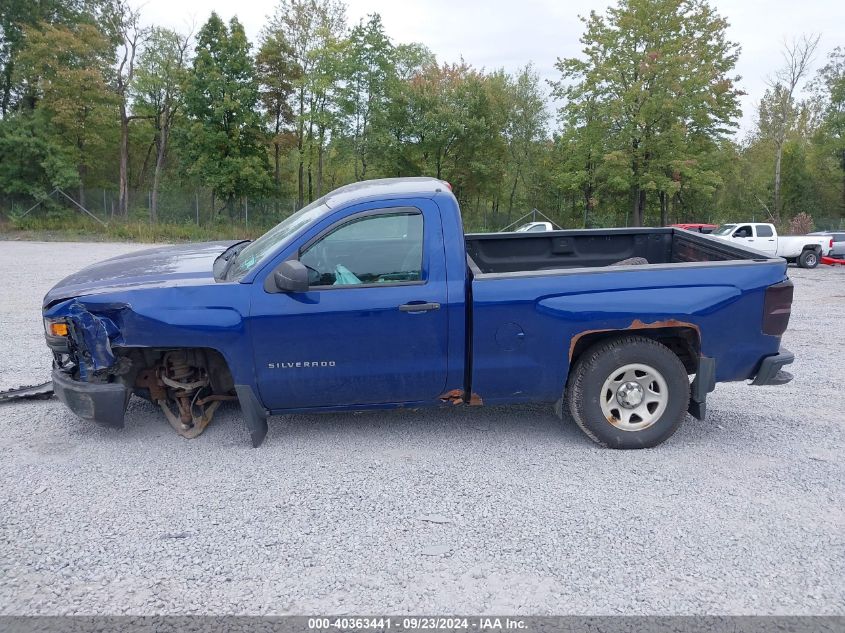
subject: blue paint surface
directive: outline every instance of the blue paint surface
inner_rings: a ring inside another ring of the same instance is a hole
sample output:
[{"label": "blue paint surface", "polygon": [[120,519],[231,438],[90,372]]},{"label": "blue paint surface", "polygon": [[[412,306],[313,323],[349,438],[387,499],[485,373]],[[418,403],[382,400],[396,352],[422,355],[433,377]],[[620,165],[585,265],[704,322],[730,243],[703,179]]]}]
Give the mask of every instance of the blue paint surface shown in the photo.
[{"label": "blue paint surface", "polygon": [[[44,317],[67,317],[89,352],[92,371],[113,364],[115,347],[204,347],[218,350],[228,363],[236,384],[251,386],[266,408],[273,411],[337,410],[439,404],[442,393],[470,386],[487,403],[557,400],[569,373],[571,340],[587,331],[629,329],[634,323],[649,324],[671,320],[690,324],[699,330],[702,354],[716,359],[717,381],[743,380],[753,375],[762,358],[778,352],[780,339],[761,333],[764,289],[785,279],[785,263],[779,260],[718,266],[679,264],[675,266],[514,277],[483,276],[470,282],[460,214],[456,200],[444,183],[430,178],[356,184],[325,196],[320,212],[237,280],[219,281],[213,275],[214,261],[235,242],[217,242],[150,249],[101,262],[70,276],[51,289],[44,299]],[[423,269],[421,283],[375,287],[363,285],[284,293],[267,291],[265,281],[283,261],[295,257],[309,241],[352,214],[396,207],[417,209],[424,217]],[[401,312],[398,306],[413,302],[440,303],[440,309],[422,313]],[[467,297],[472,293],[471,340],[467,341]],[[467,371],[467,349],[471,342],[471,371]]]}]

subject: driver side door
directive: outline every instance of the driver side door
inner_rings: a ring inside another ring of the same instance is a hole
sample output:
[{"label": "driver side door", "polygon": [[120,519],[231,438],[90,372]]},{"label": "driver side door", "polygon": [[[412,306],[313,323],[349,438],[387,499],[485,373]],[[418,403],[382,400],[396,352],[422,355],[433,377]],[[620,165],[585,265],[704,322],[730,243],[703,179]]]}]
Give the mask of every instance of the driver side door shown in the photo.
[{"label": "driver side door", "polygon": [[732,232],[731,239],[734,241],[744,245],[753,247],[755,242],[753,230],[751,225],[740,225]]},{"label": "driver side door", "polygon": [[272,410],[415,402],[434,400],[444,391],[447,371],[447,308],[445,260],[439,209],[432,201],[420,201],[418,206],[383,207],[347,216],[298,246],[294,257],[309,269],[309,286],[307,292],[274,292],[266,285],[256,284],[251,323],[257,381],[263,403]]}]

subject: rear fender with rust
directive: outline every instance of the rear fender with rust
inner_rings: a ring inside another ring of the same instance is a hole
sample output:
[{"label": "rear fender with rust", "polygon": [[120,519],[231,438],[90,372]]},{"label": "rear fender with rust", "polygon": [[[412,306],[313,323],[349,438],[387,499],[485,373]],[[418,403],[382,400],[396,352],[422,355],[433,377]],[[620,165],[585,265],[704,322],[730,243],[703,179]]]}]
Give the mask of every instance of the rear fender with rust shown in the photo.
[{"label": "rear fender with rust", "polygon": [[[600,340],[603,335],[639,334],[658,339],[667,336],[681,339],[689,357],[684,361],[690,374],[695,373],[703,357],[713,360],[713,379],[697,387],[701,401],[713,382],[745,379],[753,374],[760,358],[778,351],[779,339],[761,332],[764,290],[784,277],[781,263],[771,265],[650,270],[620,272],[543,274],[533,277],[494,277],[473,282],[473,390],[483,394],[487,404],[544,400],[553,402],[560,397],[579,345]],[[497,337],[505,326],[525,332],[518,343],[505,348]]]}]

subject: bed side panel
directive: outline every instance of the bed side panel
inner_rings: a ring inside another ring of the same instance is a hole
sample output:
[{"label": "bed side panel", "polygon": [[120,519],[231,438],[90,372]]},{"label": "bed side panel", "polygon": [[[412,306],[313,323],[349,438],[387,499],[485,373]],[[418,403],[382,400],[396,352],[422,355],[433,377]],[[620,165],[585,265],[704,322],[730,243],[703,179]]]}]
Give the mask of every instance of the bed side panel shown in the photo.
[{"label": "bed side panel", "polygon": [[699,330],[703,355],[716,358],[716,379],[720,381],[742,380],[753,372],[762,355],[777,353],[780,338],[761,334],[761,323],[765,287],[785,279],[785,263],[773,262],[694,267],[690,266],[589,273],[570,272],[529,277],[500,275],[481,276],[473,282],[474,314],[473,343],[473,389],[486,403],[558,399],[565,384],[570,365],[571,341],[580,333],[603,330],[635,330],[641,327],[669,322],[677,322]]}]

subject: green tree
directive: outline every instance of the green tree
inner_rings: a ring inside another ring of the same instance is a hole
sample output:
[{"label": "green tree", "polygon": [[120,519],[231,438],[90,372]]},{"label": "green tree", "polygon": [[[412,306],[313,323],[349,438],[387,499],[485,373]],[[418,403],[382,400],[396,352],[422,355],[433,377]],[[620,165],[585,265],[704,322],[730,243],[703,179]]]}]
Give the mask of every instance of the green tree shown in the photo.
[{"label": "green tree", "polygon": [[125,217],[128,213],[129,199],[129,127],[132,121],[139,119],[139,115],[130,114],[130,89],[135,74],[136,60],[139,49],[147,38],[149,31],[140,25],[140,12],[129,5],[126,0],[111,0],[104,19],[107,30],[117,44],[117,63],[111,82],[118,106],[120,134],[119,152],[118,214]]},{"label": "green tree", "polygon": [[797,140],[792,140],[784,144],[782,164],[783,164],[782,197],[782,208],[786,217],[791,217],[798,213],[805,213],[817,217],[824,212],[822,200],[818,194],[817,179],[817,173],[814,173],[813,166],[808,155],[811,150],[808,143]]},{"label": "green tree", "polygon": [[[610,125],[603,117],[607,116],[606,110],[598,107],[595,97],[585,93],[577,103],[574,102],[558,111],[562,129],[555,141],[556,153],[559,159],[554,170],[556,182],[563,191],[581,199],[583,206],[583,219],[581,223],[584,228],[593,226],[592,213],[599,202],[599,189],[602,184],[607,188],[623,190],[628,187],[627,179],[622,178],[617,182],[609,182],[605,174],[601,173],[607,148]],[[567,98],[567,87],[560,83],[553,83],[553,94],[560,99]]]},{"label": "green tree", "polygon": [[0,191],[10,194],[22,194],[43,200],[54,187],[71,187],[78,184],[79,178],[74,162],[74,158],[66,147],[47,134],[42,115],[29,112],[12,115],[3,120],[0,130]]},{"label": "green tree", "polygon": [[[322,195],[327,143],[330,136],[339,131],[341,117],[338,104],[341,85],[339,80],[345,50],[348,45],[348,40],[340,40],[328,38],[322,48],[312,51],[315,61],[310,75],[307,80],[307,90],[311,96],[306,114],[309,122],[307,140],[308,154],[307,173],[308,183],[307,188],[309,201]],[[315,189],[314,160],[316,155],[316,196]]]},{"label": "green tree", "polygon": [[182,109],[183,89],[188,76],[188,48],[190,37],[165,28],[156,27],[151,30],[144,50],[140,57],[132,88],[135,99],[134,108],[139,116],[151,121],[154,133],[155,161],[150,199],[150,219],[157,222],[159,191],[170,144],[170,138],[177,117]]},{"label": "green tree", "polygon": [[414,122],[409,119],[412,101],[416,93],[414,85],[426,67],[436,66],[436,59],[429,49],[420,44],[399,44],[393,48],[394,74],[388,78],[386,89],[386,103],[384,108],[375,110],[372,115],[372,146],[371,156],[379,173],[392,177],[415,175],[421,174],[413,148]]},{"label": "green tree", "polygon": [[514,78],[506,77],[506,86],[508,98],[506,120],[504,132],[508,147],[510,176],[512,180],[508,204],[508,214],[513,208],[519,181],[526,182],[526,171],[532,170],[538,159],[538,153],[546,136],[547,113],[544,96],[541,90],[539,76],[532,64],[527,64]]},{"label": "green tree", "polygon": [[[621,0],[603,15],[593,12],[584,21],[586,29],[582,38],[584,58],[560,59],[557,64],[563,79],[555,84],[556,92],[565,99],[563,120],[607,126],[600,135],[606,139],[602,160],[609,169],[609,178],[616,183],[624,182],[630,196],[631,224],[642,225],[649,191],[664,195],[677,193],[677,182],[673,177],[678,162],[691,160],[682,151],[689,138],[719,139],[729,131],[739,113],[737,79],[731,75],[738,57],[738,46],[726,39],[727,22],[704,0]],[[590,143],[596,134],[589,134]]]},{"label": "green tree", "polygon": [[262,32],[260,48],[256,56],[256,66],[260,89],[260,99],[269,124],[273,148],[274,172],[274,182],[277,195],[281,192],[281,170],[282,152],[285,134],[294,123],[294,117],[290,102],[294,92],[294,82],[300,80],[300,69],[293,56],[293,49],[285,38],[284,32],[278,29],[272,30],[266,29]]},{"label": "green tree", "polygon": [[366,179],[373,145],[373,121],[378,118],[387,106],[389,86],[396,73],[393,45],[385,33],[380,15],[372,14],[366,23],[362,21],[351,30],[342,63],[342,69],[345,86],[340,95],[342,112],[345,119],[347,131],[352,141],[355,180]]},{"label": "green tree", "polygon": [[218,196],[224,199],[231,214],[234,210],[233,205],[235,198],[264,190],[268,184],[265,153],[262,140],[260,115],[257,110],[259,94],[253,61],[249,53],[250,46],[242,26],[235,17],[227,25],[213,12],[211,16],[199,31],[193,64],[189,75],[185,96],[185,111],[190,120],[184,140],[184,147],[189,163],[188,172],[199,178],[202,183],[212,188],[212,215],[216,217],[215,200]]},{"label": "green tree", "polygon": [[797,102],[795,95],[801,84],[807,77],[820,36],[804,36],[786,45],[783,50],[784,64],[776,73],[760,103],[759,110],[759,133],[773,142],[775,150],[773,199],[773,212],[776,219],[776,224],[780,222],[783,205],[781,194],[783,152],[785,143],[800,121],[802,113],[806,113],[806,104]]},{"label": "green tree", "polygon": [[[292,61],[297,69],[294,85],[294,114],[296,118],[297,170],[297,206],[303,206],[305,198],[305,173],[306,157],[311,156],[315,125],[311,113],[320,111],[321,94],[314,94],[314,70],[320,59],[319,51],[326,50],[332,42],[339,41],[346,24],[345,6],[337,0],[281,0],[274,14],[268,21],[268,32],[279,32],[292,51]],[[311,181],[310,167],[307,180]]]},{"label": "green tree", "polygon": [[457,145],[466,135],[469,122],[468,118],[469,82],[478,81],[478,73],[466,63],[451,65],[429,65],[409,81],[406,103],[407,109],[401,116],[409,123],[405,140],[409,150],[415,153],[413,161],[416,173],[429,173],[438,178],[443,178],[457,152]]},{"label": "green tree", "polygon": [[816,93],[820,97],[823,109],[823,116],[819,132],[819,144],[824,147],[826,152],[835,157],[839,168],[840,217],[845,217],[845,48],[837,47],[830,54],[826,65],[819,70],[815,84]]},{"label": "green tree", "polygon": [[[458,106],[465,115],[463,128],[454,147],[454,152],[446,173],[462,203],[469,209],[475,204],[475,216],[481,198],[492,198],[492,204],[497,212],[504,195],[502,190],[506,186],[509,160],[508,145],[514,138],[508,135],[508,119],[516,104],[512,79],[501,69],[491,73],[478,72],[470,75],[469,80],[460,85],[455,95]],[[509,206],[508,217],[509,222],[511,210]]]},{"label": "green tree", "polygon": [[25,96],[22,92],[21,73],[16,72],[18,56],[26,45],[25,31],[36,27],[40,24],[71,27],[83,23],[94,25],[101,19],[103,10],[111,0],[4,0],[0,7],[0,117],[5,118],[11,109],[19,105],[18,100]]},{"label": "green tree", "polygon": [[[85,205],[85,187],[89,166],[105,161],[99,152],[107,145],[114,121],[115,101],[107,81],[112,59],[112,45],[95,26],[84,23],[72,27],[47,25],[25,29],[26,47],[20,52],[16,74],[34,104],[33,119],[20,129],[33,129],[32,139],[42,139],[37,145],[54,149],[56,154],[44,157],[40,162],[45,168],[49,179],[56,186],[78,186],[80,204]],[[75,175],[71,176],[70,164],[75,166]]]}]

